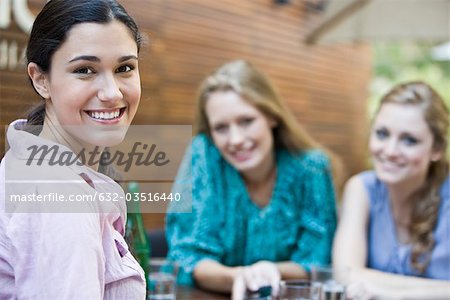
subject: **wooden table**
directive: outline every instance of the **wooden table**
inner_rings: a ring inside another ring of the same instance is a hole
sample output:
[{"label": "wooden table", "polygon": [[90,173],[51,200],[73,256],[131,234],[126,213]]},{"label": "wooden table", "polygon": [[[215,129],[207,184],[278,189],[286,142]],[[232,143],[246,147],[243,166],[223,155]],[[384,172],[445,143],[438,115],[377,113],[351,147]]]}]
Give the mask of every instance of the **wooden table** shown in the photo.
[{"label": "wooden table", "polygon": [[177,300],[229,300],[230,296],[222,294],[210,292],[191,287],[181,286],[177,286]]}]

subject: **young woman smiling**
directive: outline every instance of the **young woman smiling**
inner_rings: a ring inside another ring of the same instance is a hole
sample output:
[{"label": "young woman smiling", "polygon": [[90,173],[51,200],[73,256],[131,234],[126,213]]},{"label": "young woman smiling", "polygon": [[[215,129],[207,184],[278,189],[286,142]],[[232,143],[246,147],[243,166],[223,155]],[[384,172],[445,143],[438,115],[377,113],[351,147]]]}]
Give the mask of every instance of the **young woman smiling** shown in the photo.
[{"label": "young woman smiling", "polygon": [[108,169],[96,162],[63,166],[51,164],[46,160],[26,166],[27,150],[32,146],[49,146],[61,153],[65,151],[73,153],[116,145],[122,141],[138,107],[141,92],[138,68],[138,54],[140,46],[140,36],[137,26],[121,5],[114,0],[52,0],[47,2],[35,20],[27,48],[28,75],[42,102],[25,120],[17,120],[9,126],[7,137],[10,148],[1,162],[0,179],[0,299],[145,299],[145,279],[142,269],[130,253],[123,237],[125,227],[126,209],[125,203],[102,205],[94,202],[32,203],[10,204],[9,195],[19,194],[44,196],[59,193],[67,197],[90,195],[101,193],[116,193],[124,199],[121,187],[110,178],[102,173]]},{"label": "young woman smiling", "polygon": [[335,240],[333,258],[335,267],[350,267],[352,271],[349,279],[348,296],[353,299],[448,299],[450,292],[450,184],[447,153],[449,117],[448,111],[441,97],[429,86],[422,82],[409,82],[395,87],[384,96],[373,121],[369,144],[374,170],[359,174],[350,179],[345,188],[343,210]]},{"label": "young woman smiling", "polygon": [[[180,263],[179,283],[196,284],[206,289],[233,293],[234,299],[242,299],[246,289],[254,290],[266,285],[271,285],[276,295],[280,278],[306,278],[311,266],[330,263],[331,244],[336,224],[334,193],[329,159],[297,123],[294,117],[283,104],[267,78],[246,61],[235,61],[226,64],[205,79],[199,93],[197,128],[198,135],[194,138],[184,165],[180,170],[178,178],[181,183],[192,174],[192,213],[168,213],[166,222],[167,234],[170,249],[169,257]],[[191,197],[188,191],[182,197]],[[171,211],[177,211],[178,207],[174,205]]]}]

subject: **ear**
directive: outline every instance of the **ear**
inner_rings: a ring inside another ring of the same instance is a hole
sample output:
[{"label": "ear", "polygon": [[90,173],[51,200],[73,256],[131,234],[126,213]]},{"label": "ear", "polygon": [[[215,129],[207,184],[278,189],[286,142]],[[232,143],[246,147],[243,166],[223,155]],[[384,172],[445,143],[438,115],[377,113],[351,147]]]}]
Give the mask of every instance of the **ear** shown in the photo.
[{"label": "ear", "polygon": [[28,74],[32,81],[34,87],[37,92],[45,99],[49,99],[50,97],[50,93],[48,83],[48,74],[43,72],[39,66],[36,63],[32,62],[28,64]]},{"label": "ear", "polygon": [[434,150],[431,156],[431,161],[434,162],[438,161],[442,158],[443,154],[442,150]]},{"label": "ear", "polygon": [[268,118],[267,116],[269,126],[271,127],[269,128],[273,128],[272,129],[277,127],[278,125],[278,123],[273,117],[269,116]]}]

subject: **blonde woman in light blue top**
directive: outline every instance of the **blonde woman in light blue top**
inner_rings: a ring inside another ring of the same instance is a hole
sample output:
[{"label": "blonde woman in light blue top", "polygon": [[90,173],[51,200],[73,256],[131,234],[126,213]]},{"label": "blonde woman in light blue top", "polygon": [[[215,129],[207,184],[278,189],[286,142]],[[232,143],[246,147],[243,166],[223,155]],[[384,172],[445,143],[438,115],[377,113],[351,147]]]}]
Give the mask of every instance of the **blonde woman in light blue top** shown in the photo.
[{"label": "blonde woman in light blue top", "polygon": [[334,265],[338,267],[348,267],[352,269],[349,279],[348,295],[353,299],[450,299],[450,193],[448,161],[446,157],[449,121],[448,110],[439,95],[429,86],[422,82],[410,82],[394,87],[383,99],[372,125],[369,147],[375,170],[355,175],[345,186],[343,212],[336,236],[333,254]]}]

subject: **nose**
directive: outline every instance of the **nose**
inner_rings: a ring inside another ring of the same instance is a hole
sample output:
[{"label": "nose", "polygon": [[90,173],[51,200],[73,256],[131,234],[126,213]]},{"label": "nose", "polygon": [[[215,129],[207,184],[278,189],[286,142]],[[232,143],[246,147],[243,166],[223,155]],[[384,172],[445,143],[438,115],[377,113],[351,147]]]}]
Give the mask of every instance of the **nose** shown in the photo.
[{"label": "nose", "polygon": [[386,143],[384,147],[384,153],[388,156],[390,157],[398,155],[399,149],[398,140],[393,138],[390,138]]},{"label": "nose", "polygon": [[110,101],[112,102],[120,100],[123,98],[123,95],[118,84],[115,79],[113,74],[105,74],[101,83],[101,87],[99,88],[98,95],[99,100],[104,101]]},{"label": "nose", "polygon": [[243,143],[244,139],[244,134],[242,131],[242,129],[235,125],[231,125],[230,127],[229,136],[229,144],[233,146],[237,146]]}]

